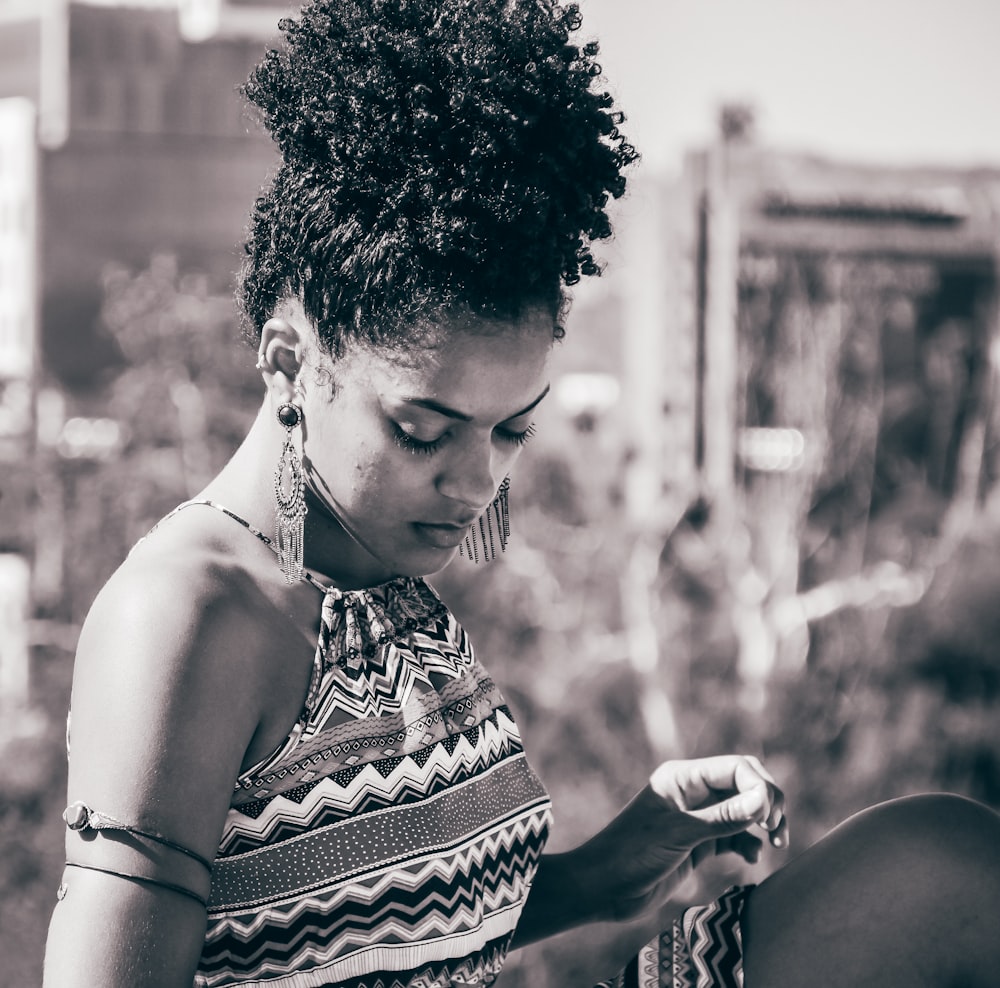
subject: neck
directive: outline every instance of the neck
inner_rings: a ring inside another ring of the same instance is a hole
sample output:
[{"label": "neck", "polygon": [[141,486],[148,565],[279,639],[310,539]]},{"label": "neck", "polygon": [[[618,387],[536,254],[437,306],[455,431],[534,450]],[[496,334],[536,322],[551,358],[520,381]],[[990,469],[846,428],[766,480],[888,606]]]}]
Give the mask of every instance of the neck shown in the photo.
[{"label": "neck", "polygon": [[[304,550],[306,567],[321,574],[342,589],[358,589],[383,583],[397,574],[390,571],[365,547],[361,538],[352,531],[347,522],[333,504],[311,485],[307,483],[306,492],[307,515],[305,521]],[[308,466],[305,472],[309,478]]]}]

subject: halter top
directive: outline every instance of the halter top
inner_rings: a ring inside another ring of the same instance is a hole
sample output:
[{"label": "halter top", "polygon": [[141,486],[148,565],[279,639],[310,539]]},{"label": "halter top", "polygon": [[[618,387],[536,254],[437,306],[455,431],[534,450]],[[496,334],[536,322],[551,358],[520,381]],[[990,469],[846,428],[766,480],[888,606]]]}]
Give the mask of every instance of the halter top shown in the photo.
[{"label": "halter top", "polygon": [[[250,985],[278,988],[486,988],[499,974],[548,834],[551,802],[526,760],[517,726],[494,681],[476,659],[467,634],[424,579],[398,578],[373,589],[343,591],[306,576],[324,596],[311,682],[300,719],[277,750],[238,776],[213,867],[205,943],[194,984],[199,988]],[[214,501],[192,501],[224,512],[267,544],[272,540]]]}]

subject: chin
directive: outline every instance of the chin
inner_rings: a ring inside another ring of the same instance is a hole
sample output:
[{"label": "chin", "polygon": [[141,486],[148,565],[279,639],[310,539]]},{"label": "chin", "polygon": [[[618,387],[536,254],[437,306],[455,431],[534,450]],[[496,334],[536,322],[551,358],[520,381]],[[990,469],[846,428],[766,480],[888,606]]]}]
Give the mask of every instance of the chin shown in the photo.
[{"label": "chin", "polygon": [[408,550],[382,553],[376,550],[373,554],[383,575],[377,582],[395,578],[417,578],[428,577],[446,568],[458,553],[458,548],[437,548],[426,546],[412,546]]},{"label": "chin", "polygon": [[402,563],[399,569],[400,575],[415,577],[427,577],[442,571],[454,560],[458,553],[457,547],[450,549],[426,550],[418,554],[416,552],[411,558]]}]

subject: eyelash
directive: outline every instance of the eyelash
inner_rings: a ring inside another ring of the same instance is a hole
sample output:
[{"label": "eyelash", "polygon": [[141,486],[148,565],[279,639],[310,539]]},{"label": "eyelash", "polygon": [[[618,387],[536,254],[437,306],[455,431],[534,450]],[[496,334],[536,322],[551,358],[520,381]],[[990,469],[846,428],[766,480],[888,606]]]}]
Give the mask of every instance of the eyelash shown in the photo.
[{"label": "eyelash", "polygon": [[398,426],[394,426],[394,440],[399,447],[411,453],[429,455],[435,453],[443,443],[444,436],[429,442],[422,441],[407,433]]},{"label": "eyelash", "polygon": [[[447,433],[432,441],[422,441],[411,435],[394,423],[394,438],[397,445],[401,448],[411,453],[416,454],[430,455],[438,451],[446,438]],[[520,447],[525,445],[535,434],[535,425],[531,424],[521,432],[500,429],[496,430],[501,441]]]},{"label": "eyelash", "polygon": [[532,422],[525,430],[518,432],[507,430],[498,430],[503,441],[518,446],[524,446],[535,434],[535,427]]}]

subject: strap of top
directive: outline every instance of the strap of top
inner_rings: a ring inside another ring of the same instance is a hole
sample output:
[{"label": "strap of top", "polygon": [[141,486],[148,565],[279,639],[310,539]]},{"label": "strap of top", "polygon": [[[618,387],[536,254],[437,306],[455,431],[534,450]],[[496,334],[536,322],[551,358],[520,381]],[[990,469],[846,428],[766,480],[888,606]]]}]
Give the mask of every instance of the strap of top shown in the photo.
[{"label": "strap of top", "polygon": [[[204,505],[215,509],[240,524],[277,554],[273,540],[246,520],[223,505],[210,499],[191,499],[180,504],[167,514],[151,531],[155,531],[156,527],[168,520],[182,510],[195,505]],[[303,572],[304,579],[325,594],[334,589],[324,584],[311,575],[307,570]]]},{"label": "strap of top", "polygon": [[[323,671],[327,663],[358,670],[381,649],[394,642],[406,640],[425,623],[436,621],[447,615],[447,609],[433,589],[420,577],[397,577],[377,587],[347,590],[324,584],[309,573],[304,571],[304,579],[324,595],[313,676],[304,710],[304,718],[311,711]],[[209,499],[193,499],[178,505],[159,524],[191,505],[205,505],[219,511],[240,524],[275,552],[272,540],[248,522],[224,506]]]},{"label": "strap of top", "polygon": [[[378,691],[384,663],[379,657],[396,644],[412,644],[414,635],[422,629],[450,619],[448,609],[427,582],[419,577],[400,576],[376,587],[348,591],[325,585],[306,571],[303,578],[323,593],[316,648],[309,685],[299,718],[285,741],[277,750],[241,776],[238,788],[251,789],[259,771],[278,757],[294,749],[314,726],[314,715],[322,706],[322,697],[327,684],[338,682],[345,675],[355,683],[366,675],[365,670],[369,662],[375,660],[375,684],[369,688]],[[177,506],[162,521],[193,505],[205,505],[219,511],[238,523],[274,551],[272,540],[247,521],[224,506],[209,499],[192,499]]]}]

